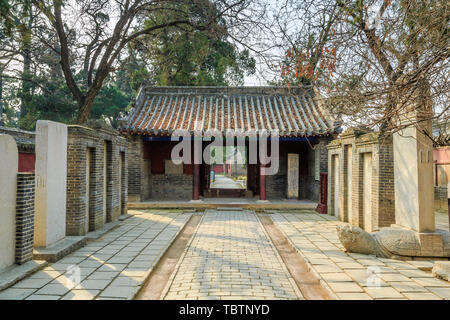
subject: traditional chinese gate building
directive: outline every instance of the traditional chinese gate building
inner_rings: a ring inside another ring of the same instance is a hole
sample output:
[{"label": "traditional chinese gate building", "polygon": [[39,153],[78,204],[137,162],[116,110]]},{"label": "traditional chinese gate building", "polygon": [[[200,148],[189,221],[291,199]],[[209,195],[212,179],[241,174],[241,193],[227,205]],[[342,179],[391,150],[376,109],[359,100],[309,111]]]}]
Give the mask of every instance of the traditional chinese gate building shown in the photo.
[{"label": "traditional chinese gate building", "polygon": [[[327,144],[339,128],[339,124],[325,107],[314,90],[309,87],[284,88],[278,87],[142,87],[139,92],[130,115],[121,127],[121,132],[129,137],[131,143],[128,155],[129,177],[128,193],[129,201],[164,200],[196,200],[200,197],[233,196],[251,197],[258,195],[260,200],[285,198],[320,200],[320,174],[328,171]],[[255,164],[249,164],[247,156],[247,183],[245,192],[228,193],[223,190],[210,190],[210,166],[206,164],[174,164],[171,160],[172,148],[179,142],[171,140],[171,135],[177,130],[184,130],[194,137],[194,132],[200,132],[203,137],[202,150],[211,143],[210,134],[216,132],[224,136],[231,134],[244,140],[248,150],[252,132],[266,130],[269,134],[279,132],[279,171],[274,175],[261,175],[262,166],[259,155]]]}]

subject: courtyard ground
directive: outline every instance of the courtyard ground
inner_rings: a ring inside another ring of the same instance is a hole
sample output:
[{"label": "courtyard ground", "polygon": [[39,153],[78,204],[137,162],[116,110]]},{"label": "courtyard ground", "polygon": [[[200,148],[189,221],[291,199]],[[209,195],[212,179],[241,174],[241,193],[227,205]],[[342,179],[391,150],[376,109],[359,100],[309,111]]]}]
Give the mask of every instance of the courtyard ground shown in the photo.
[{"label": "courtyard ground", "polygon": [[211,182],[210,188],[217,189],[243,189],[243,186],[231,178],[223,175],[219,174],[215,175],[215,181]]},{"label": "courtyard ground", "polygon": [[[201,218],[162,292],[161,299],[303,299],[302,288],[297,285],[261,222],[261,216],[269,217],[301,257],[332,298],[339,299],[450,299],[450,283],[434,278],[430,272],[432,261],[400,261],[344,252],[336,234],[336,225],[341,223],[331,216],[318,214],[311,210],[275,211],[259,215],[250,210],[236,211],[228,210],[208,210],[203,213],[197,213]],[[99,239],[41,270],[0,293],[0,299],[131,299],[135,298],[159,260],[192,216],[179,210],[154,210],[150,211],[129,211],[133,216]],[[76,270],[80,271],[80,285],[73,287],[72,280],[76,274]]]}]

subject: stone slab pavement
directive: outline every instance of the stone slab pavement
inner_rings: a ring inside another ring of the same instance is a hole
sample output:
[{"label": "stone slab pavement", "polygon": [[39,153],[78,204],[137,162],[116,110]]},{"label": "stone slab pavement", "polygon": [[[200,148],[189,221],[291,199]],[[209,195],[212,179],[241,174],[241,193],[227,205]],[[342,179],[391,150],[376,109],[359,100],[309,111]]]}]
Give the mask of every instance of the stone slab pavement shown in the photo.
[{"label": "stone slab pavement", "polygon": [[336,226],[341,223],[333,216],[318,214],[310,210],[304,210],[303,213],[289,213],[280,211],[270,215],[275,224],[283,233],[297,251],[307,262],[312,271],[318,275],[323,285],[333,292],[338,299],[352,300],[371,299],[418,299],[422,300],[435,299],[450,299],[450,282],[445,281],[434,278],[431,273],[433,261],[426,260],[406,261],[378,258],[374,256],[350,253],[345,253],[337,235]]},{"label": "stone slab pavement", "polygon": [[211,183],[210,189],[211,188],[230,189],[243,189],[243,186],[231,178],[223,175],[216,175],[215,177],[215,181]]},{"label": "stone slab pavement", "polygon": [[[173,241],[190,217],[191,214],[155,212],[145,212],[135,211],[133,217],[121,222],[118,227],[112,230],[97,240],[89,243],[84,247],[28,277],[0,293],[0,299],[17,300],[37,300],[41,299],[50,300],[82,300],[105,299],[109,300],[120,299],[132,299],[159,259]],[[79,284],[75,286],[79,278]]]},{"label": "stone slab pavement", "polygon": [[254,212],[250,211],[225,211],[207,210],[178,264],[162,295],[163,299],[194,299],[303,299],[302,295],[288,271]]}]

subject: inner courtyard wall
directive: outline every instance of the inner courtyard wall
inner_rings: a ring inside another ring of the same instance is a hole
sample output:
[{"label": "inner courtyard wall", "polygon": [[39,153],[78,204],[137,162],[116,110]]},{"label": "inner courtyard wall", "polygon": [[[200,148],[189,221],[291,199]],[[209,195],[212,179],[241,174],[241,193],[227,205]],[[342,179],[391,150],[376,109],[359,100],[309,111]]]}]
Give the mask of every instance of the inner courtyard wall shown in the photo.
[{"label": "inner courtyard wall", "polygon": [[[328,210],[330,214],[337,215],[340,220],[362,228],[369,232],[376,231],[383,227],[387,227],[395,223],[394,163],[393,156],[392,138],[383,136],[378,133],[349,129],[327,145],[328,150],[329,168],[330,175],[328,181]],[[333,166],[333,159],[337,159],[338,171]],[[335,188],[337,182],[339,187]]]},{"label": "inner courtyard wall", "polygon": [[[88,232],[102,228],[105,223],[114,221],[122,214],[126,212],[128,188],[127,158],[128,148],[128,141],[111,128],[100,125],[89,127],[74,125],[68,127],[67,168],[67,207],[66,234],[77,236],[84,235]],[[88,151],[90,155],[90,164],[87,163]],[[120,168],[120,161],[124,162],[122,166],[122,172]],[[105,172],[107,182],[105,185]]]}]

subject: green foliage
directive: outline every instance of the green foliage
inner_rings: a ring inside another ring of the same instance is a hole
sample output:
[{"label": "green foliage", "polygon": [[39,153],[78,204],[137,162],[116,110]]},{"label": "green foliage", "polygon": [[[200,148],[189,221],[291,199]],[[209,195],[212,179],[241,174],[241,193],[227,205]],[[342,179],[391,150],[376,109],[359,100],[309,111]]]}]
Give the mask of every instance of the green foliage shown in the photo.
[{"label": "green foliage", "polygon": [[[210,23],[210,17],[219,14],[210,0],[192,1],[177,1],[146,13],[138,29],[166,23],[176,20],[196,21],[205,25],[160,28],[150,35],[143,36],[127,44],[127,49],[106,79],[91,108],[90,118],[103,120],[113,126],[117,126],[119,118],[123,118],[131,107],[131,102],[141,84],[169,85],[222,86],[243,84],[245,74],[253,74],[255,70],[255,61],[246,50],[240,50],[228,40],[225,21]],[[60,64],[61,59],[57,52],[48,48],[48,44],[53,44],[55,35],[36,28],[40,19],[39,15],[31,11],[31,0],[0,0],[0,47],[2,40],[10,39],[19,61],[24,61],[14,70],[8,70],[8,65],[0,65],[0,69],[5,71],[3,90],[3,112],[6,116],[4,124],[10,126],[18,126],[23,129],[34,130],[36,119],[46,119],[70,124],[76,122],[79,105],[68,88]],[[84,94],[86,77],[84,70],[74,63],[73,68],[74,79]]]},{"label": "green foliage", "polygon": [[11,6],[8,0],[0,0],[0,20],[1,30],[3,34],[10,35],[12,30],[14,26],[14,21],[11,16],[10,14],[11,10]]},{"label": "green foliage", "polygon": [[19,127],[26,130],[34,130],[36,120],[40,119],[56,121],[66,123],[73,123],[77,110],[77,104],[72,98],[63,78],[62,77],[57,79],[49,79],[49,80],[41,78],[37,79],[35,77],[34,81],[39,82],[46,90],[39,90],[39,92],[32,95],[28,105],[27,113],[24,116],[19,118]]},{"label": "green foliage", "polygon": [[31,0],[0,0],[0,39],[4,36],[11,37],[16,29],[23,31],[26,21],[29,16],[31,5]]},{"label": "green foliage", "polygon": [[129,104],[132,99],[132,95],[122,90],[114,83],[112,83],[103,87],[100,91],[99,95],[97,96],[91,111],[91,117],[95,119],[107,119],[113,127],[117,127],[117,122],[119,118],[123,116],[123,113]]},{"label": "green foliage", "polygon": [[[229,42],[226,35],[226,27],[223,21],[219,22],[205,30],[200,30],[187,26],[183,29],[174,27],[162,29],[151,37],[145,38],[143,55],[151,61],[152,69],[149,71],[154,84],[165,86],[180,86],[184,85],[203,86],[216,86],[239,85],[244,84],[244,74],[255,74],[255,60],[251,58],[247,50],[239,51],[236,46]],[[156,11],[150,15],[145,23],[147,27],[178,19],[183,19],[185,15],[200,21],[208,21],[208,16],[212,14],[211,10],[215,10],[209,1],[203,10],[194,5],[174,5],[173,15],[160,11]]]}]

